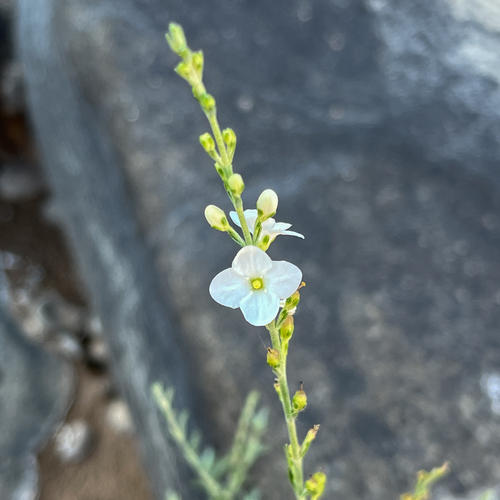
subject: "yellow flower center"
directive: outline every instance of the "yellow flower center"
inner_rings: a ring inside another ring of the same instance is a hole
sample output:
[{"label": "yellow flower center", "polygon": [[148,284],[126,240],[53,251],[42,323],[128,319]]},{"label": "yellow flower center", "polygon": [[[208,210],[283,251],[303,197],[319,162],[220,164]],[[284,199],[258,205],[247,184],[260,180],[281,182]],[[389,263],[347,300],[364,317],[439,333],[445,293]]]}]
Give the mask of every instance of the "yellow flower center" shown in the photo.
[{"label": "yellow flower center", "polygon": [[253,290],[259,290],[263,288],[264,286],[264,284],[262,278],[256,278],[251,280],[251,285]]}]

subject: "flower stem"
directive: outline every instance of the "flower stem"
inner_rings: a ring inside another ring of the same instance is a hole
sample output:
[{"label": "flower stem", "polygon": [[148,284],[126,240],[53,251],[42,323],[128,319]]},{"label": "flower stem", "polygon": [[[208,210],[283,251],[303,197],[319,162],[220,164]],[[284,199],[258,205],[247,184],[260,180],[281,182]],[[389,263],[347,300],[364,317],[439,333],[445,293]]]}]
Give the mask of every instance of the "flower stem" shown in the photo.
[{"label": "flower stem", "polygon": [[[216,105],[210,108],[204,107],[200,100],[201,107],[209,122],[217,147],[220,160],[218,158],[216,165],[221,168],[220,174],[227,189],[227,181],[233,173],[232,160],[228,152],[217,117]],[[206,89],[202,79],[201,73],[196,70],[193,64],[193,52],[187,47],[181,56],[188,69],[189,75],[187,78],[193,89],[195,95],[199,96],[206,95]],[[253,245],[253,240],[244,215],[243,204],[240,196],[233,196],[229,190],[228,194],[234,206],[238,216],[246,245]]]},{"label": "flower stem", "polygon": [[245,241],[247,245],[252,245],[252,238],[244,215],[243,204],[241,197],[233,197],[233,203],[239,219],[244,237]]},{"label": "flower stem", "polygon": [[291,480],[296,499],[304,498],[303,495],[304,488],[303,481],[303,469],[300,446],[297,435],[295,420],[296,414],[293,410],[291,402],[287,379],[286,368],[287,350],[280,340],[279,331],[274,321],[265,326],[269,332],[273,346],[279,353],[279,366],[273,370],[277,377],[279,388],[279,396],[283,409],[290,441],[289,450],[290,455],[289,466],[291,466]]}]

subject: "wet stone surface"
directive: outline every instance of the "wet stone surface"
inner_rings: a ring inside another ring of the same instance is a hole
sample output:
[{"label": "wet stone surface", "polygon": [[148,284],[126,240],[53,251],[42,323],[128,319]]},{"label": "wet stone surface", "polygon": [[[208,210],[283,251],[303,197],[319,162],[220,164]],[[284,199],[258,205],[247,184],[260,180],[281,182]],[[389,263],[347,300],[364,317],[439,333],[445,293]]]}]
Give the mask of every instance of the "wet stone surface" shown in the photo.
[{"label": "wet stone surface", "polygon": [[244,395],[257,386],[272,410],[269,453],[255,474],[269,499],[289,499],[281,449],[286,436],[258,331],[245,324],[240,312],[224,309],[211,301],[207,291],[212,276],[228,267],[237,250],[225,236],[210,229],[203,218],[204,207],[211,203],[230,209],[211,164],[197,144],[197,136],[208,129],[187,85],[171,71],[176,59],[167,49],[162,34],[171,20],[184,24],[192,47],[205,52],[207,86],[218,100],[222,125],[233,127],[240,138],[234,163],[248,185],[244,197],[249,208],[264,188],[274,188],[280,196],[278,218],[306,236],[305,242],[281,237],[269,251],[274,260],[287,259],[302,268],[306,283],[290,351],[290,385],[304,381],[310,404],[298,421],[301,435],[313,424],[321,423],[320,434],[307,458],[306,474],[323,467],[329,478],[327,498],[387,499],[406,490],[416,471],[450,461],[454,470],[438,490],[442,498],[470,498],[483,488],[500,483],[500,421],[498,413],[500,294],[500,205],[498,168],[500,135],[497,25],[489,2],[327,0],[316,2],[163,2],[44,0],[34,8],[29,0],[22,0],[20,14],[21,42],[30,105],[45,161],[46,177],[54,192],[53,207],[69,238],[95,313],[102,324],[119,387],[130,408],[158,498],[172,485],[182,492],[185,482],[148,391],[154,380],[179,386],[178,405],[193,409],[198,422],[219,448],[226,446]]}]

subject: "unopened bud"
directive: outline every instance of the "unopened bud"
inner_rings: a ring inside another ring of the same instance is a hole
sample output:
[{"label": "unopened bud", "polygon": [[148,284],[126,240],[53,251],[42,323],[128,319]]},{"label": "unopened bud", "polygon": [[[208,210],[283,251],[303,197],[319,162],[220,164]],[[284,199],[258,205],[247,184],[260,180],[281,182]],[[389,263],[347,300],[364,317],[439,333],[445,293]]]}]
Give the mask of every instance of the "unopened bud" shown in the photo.
[{"label": "unopened bud", "polygon": [[240,196],[243,191],[245,187],[245,185],[242,176],[239,174],[234,174],[229,177],[228,182],[229,189],[230,189],[234,196]]},{"label": "unopened bud", "polygon": [[275,215],[277,209],[278,203],[278,197],[275,191],[271,189],[265,189],[259,197],[256,204],[259,218],[262,222],[266,220]]},{"label": "unopened bud", "polygon": [[310,429],[309,430],[307,434],[305,439],[306,441],[310,441],[314,440],[319,430],[320,426],[321,425],[317,424]]},{"label": "unopened bud", "polygon": [[300,301],[300,293],[298,289],[297,291],[288,298],[286,299],[285,306],[284,306],[287,311],[290,311],[297,307]]},{"label": "unopened bud", "polygon": [[175,71],[176,73],[190,83],[191,83],[191,76],[190,72],[189,67],[186,63],[182,62],[181,62],[176,66]]},{"label": "unopened bud", "polygon": [[268,348],[267,351],[267,362],[270,367],[275,368],[279,366],[280,360],[279,352],[276,349],[272,348]]},{"label": "unopened bud", "polygon": [[234,153],[234,152],[236,145],[237,140],[235,132],[230,128],[227,128],[223,130],[223,139],[231,154]]},{"label": "unopened bud", "polygon": [[203,110],[207,111],[211,111],[215,106],[216,102],[213,96],[205,92],[197,96],[196,96]]},{"label": "unopened bud", "polygon": [[200,80],[202,79],[203,72],[204,58],[202,50],[197,52],[192,53],[192,63],[194,68],[198,75]]},{"label": "unopened bud", "polygon": [[319,499],[323,493],[325,488],[327,479],[325,474],[320,471],[312,475],[305,483],[306,491],[311,495],[311,499],[314,500]]},{"label": "unopened bud", "polygon": [[226,215],[223,210],[218,207],[213,205],[208,205],[205,210],[205,215],[206,219],[210,225],[212,227],[220,231],[227,231],[230,227]]},{"label": "unopened bud", "polygon": [[312,427],[307,433],[305,438],[301,446],[300,455],[303,458],[307,452],[312,442],[316,437],[317,434],[320,427],[320,425],[318,424]]},{"label": "unopened bud", "polygon": [[289,341],[293,334],[294,330],[294,320],[292,316],[287,316],[285,320],[283,322],[280,328],[280,336],[282,340],[286,342]]},{"label": "unopened bud", "polygon": [[172,51],[178,55],[182,56],[183,52],[187,49],[187,44],[184,32],[182,26],[176,23],[169,23],[169,32],[165,35],[168,43]]},{"label": "unopened bud", "polygon": [[303,391],[302,382],[301,384],[301,389],[297,391],[293,397],[292,401],[292,405],[294,409],[295,413],[301,411],[306,408],[307,404],[307,396],[304,390]]},{"label": "unopened bud", "polygon": [[208,132],[203,134],[199,136],[200,143],[206,152],[209,154],[215,150],[215,144],[214,140]]}]

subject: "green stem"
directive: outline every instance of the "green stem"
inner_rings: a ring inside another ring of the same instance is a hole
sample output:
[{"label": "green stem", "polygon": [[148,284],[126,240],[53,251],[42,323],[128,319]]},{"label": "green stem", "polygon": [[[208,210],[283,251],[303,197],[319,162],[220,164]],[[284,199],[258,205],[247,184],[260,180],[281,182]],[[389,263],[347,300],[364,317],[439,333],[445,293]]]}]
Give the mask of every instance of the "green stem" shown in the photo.
[{"label": "green stem", "polygon": [[219,152],[227,177],[229,177],[232,173],[232,166],[223,138],[218,121],[216,113],[216,109],[215,108],[210,111],[205,113],[210,124]]},{"label": "green stem", "polygon": [[282,348],[278,329],[273,321],[266,326],[269,332],[274,349],[278,350],[280,358],[280,365],[274,370],[278,380],[280,395],[280,399],[283,409],[290,441],[289,450],[290,448],[292,462],[294,466],[293,475],[293,488],[297,499],[305,498],[302,495],[304,490],[303,481],[303,474],[302,459],[300,455],[300,445],[298,440],[295,422],[295,414],[292,407],[288,385],[286,371],[287,349]]},{"label": "green stem", "polygon": [[[227,180],[233,173],[232,162],[227,150],[217,117],[216,106],[209,111],[203,110],[210,124],[219,153],[225,178],[223,177],[225,185]],[[246,245],[252,245],[253,241],[246,220],[244,216],[243,205],[241,197],[234,197],[230,196],[238,216],[244,237]],[[198,96],[205,93],[206,89],[202,80],[192,66],[192,53],[188,50],[183,59],[190,69],[190,78],[193,87]]]},{"label": "green stem", "polygon": [[252,245],[252,238],[244,214],[242,199],[238,196],[233,198],[233,203],[239,219],[243,234],[245,241],[247,245]]},{"label": "green stem", "polygon": [[235,242],[237,242],[240,246],[244,246],[247,244],[246,243],[241,237],[233,228],[229,228],[227,232]]}]

